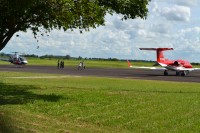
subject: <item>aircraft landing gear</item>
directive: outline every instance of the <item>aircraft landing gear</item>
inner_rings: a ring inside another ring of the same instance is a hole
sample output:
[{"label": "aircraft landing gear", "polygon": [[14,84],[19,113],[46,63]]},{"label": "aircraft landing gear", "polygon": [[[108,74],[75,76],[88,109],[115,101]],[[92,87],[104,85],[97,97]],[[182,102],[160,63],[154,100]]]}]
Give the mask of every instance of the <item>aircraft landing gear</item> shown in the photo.
[{"label": "aircraft landing gear", "polygon": [[168,76],[168,71],[166,69],[164,72],[164,76]]},{"label": "aircraft landing gear", "polygon": [[186,75],[189,75],[189,71],[185,71]]},{"label": "aircraft landing gear", "polygon": [[183,76],[187,76],[186,75],[184,71],[179,73],[182,73],[179,75]]},{"label": "aircraft landing gear", "polygon": [[189,73],[189,71],[183,71],[179,72],[181,71],[178,72],[177,70],[176,75],[177,76],[187,76]]},{"label": "aircraft landing gear", "polygon": [[189,71],[183,71],[181,74],[181,76],[187,76],[189,73]]},{"label": "aircraft landing gear", "polygon": [[180,76],[180,72],[176,71],[176,76]]}]

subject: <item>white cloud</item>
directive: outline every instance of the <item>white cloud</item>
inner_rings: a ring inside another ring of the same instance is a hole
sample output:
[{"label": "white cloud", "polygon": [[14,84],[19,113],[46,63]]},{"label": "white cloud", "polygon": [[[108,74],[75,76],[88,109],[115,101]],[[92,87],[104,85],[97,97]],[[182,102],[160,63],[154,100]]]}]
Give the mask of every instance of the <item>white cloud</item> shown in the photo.
[{"label": "white cloud", "polygon": [[190,33],[192,36],[191,32],[192,33],[196,32],[194,33],[200,33],[200,27],[192,27],[194,28],[183,29],[182,28],[181,33],[185,34],[186,33]]},{"label": "white cloud", "polygon": [[178,21],[182,21],[186,22],[190,21],[191,11],[190,13],[190,8],[185,6],[176,6],[176,5],[172,7],[167,7],[163,8],[160,12],[161,16],[165,17],[167,20]]},{"label": "white cloud", "polygon": [[194,6],[198,5],[199,1],[200,0],[174,0],[176,4],[178,4],[184,6]]}]

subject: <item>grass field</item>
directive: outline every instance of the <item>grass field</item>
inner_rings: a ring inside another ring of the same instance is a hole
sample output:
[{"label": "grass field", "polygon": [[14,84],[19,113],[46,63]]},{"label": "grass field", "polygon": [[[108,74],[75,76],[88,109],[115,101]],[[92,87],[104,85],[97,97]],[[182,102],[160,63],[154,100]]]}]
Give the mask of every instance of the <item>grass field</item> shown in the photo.
[{"label": "grass field", "polygon": [[[128,68],[127,62],[125,61],[109,61],[93,60],[84,60],[86,67],[94,68]],[[27,58],[28,62],[28,65],[34,65],[51,66],[57,66],[57,63],[58,59],[53,59],[55,58],[50,59],[44,58],[46,59],[34,58],[28,57],[30,58]],[[76,67],[78,66],[80,61],[84,61],[82,60],[64,60],[65,62],[65,66]],[[152,62],[144,62],[136,61],[134,62],[130,62],[135,66],[152,66],[156,63]],[[0,60],[0,64],[9,64],[9,62],[1,61]],[[200,65],[193,65],[193,67],[200,67]]]},{"label": "grass field", "polygon": [[[161,133],[175,132],[173,133],[200,132],[200,83],[185,83],[137,80],[106,78],[82,77],[62,77],[59,75],[49,75],[25,73],[1,72],[0,75],[0,133],[51,133],[84,132],[134,132],[139,133],[148,132],[154,133],[156,132]],[[25,78],[26,76],[30,78]],[[45,78],[40,77],[45,76]]]},{"label": "grass field", "polygon": [[[77,67],[79,65],[80,61],[84,61],[85,65],[88,67],[105,68],[127,68],[127,62],[125,61],[109,61],[93,60],[64,60],[65,62],[65,66]],[[45,58],[45,59],[36,58],[32,58],[31,57],[27,58],[28,61],[28,65],[35,65],[52,66],[57,66],[57,63],[58,59],[53,59],[55,58],[49,59]],[[151,66],[155,63],[149,62],[134,62],[134,65],[145,66]],[[0,64],[9,64],[9,62],[1,61],[0,60]]]},{"label": "grass field", "polygon": [[[84,61],[84,62],[86,66],[90,67],[103,68],[127,68],[127,62],[125,61],[109,61],[93,60],[84,60]],[[57,64],[57,59],[46,59],[32,58],[27,59],[29,60],[29,64],[32,65],[41,65],[56,66]],[[83,60],[63,60],[65,61],[65,66],[76,66],[78,65],[80,61],[83,61]],[[151,66],[155,63],[149,62],[134,62],[134,65],[145,66]]]}]

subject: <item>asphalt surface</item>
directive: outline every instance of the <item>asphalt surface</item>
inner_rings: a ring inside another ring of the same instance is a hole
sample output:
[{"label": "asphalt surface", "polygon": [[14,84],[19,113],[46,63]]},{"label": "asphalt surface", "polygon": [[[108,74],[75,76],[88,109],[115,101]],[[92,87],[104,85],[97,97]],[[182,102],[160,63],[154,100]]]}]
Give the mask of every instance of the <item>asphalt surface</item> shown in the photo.
[{"label": "asphalt surface", "polygon": [[138,69],[133,69],[129,68],[125,69],[120,69],[100,68],[87,68],[83,70],[77,70],[77,68],[75,67],[66,67],[63,69],[57,69],[55,65],[55,67],[51,66],[32,66],[28,65],[23,68],[16,67],[12,65],[0,65],[0,71],[24,72],[43,73],[54,74],[73,75],[80,76],[90,76],[103,77],[122,78],[132,79],[151,80],[159,80],[166,81],[185,82],[195,82],[200,83],[200,71],[193,71],[187,76],[175,76],[175,72],[170,72],[169,70],[169,76],[163,76],[163,71]]}]

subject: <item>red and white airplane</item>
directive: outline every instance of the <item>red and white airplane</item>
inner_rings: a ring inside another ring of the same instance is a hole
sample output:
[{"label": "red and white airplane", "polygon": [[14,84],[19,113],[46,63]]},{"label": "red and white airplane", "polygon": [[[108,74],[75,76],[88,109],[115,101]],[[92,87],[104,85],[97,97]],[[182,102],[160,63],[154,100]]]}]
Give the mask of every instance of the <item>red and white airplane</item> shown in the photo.
[{"label": "red and white airplane", "polygon": [[180,76],[185,76],[189,74],[190,71],[196,70],[200,70],[200,68],[193,68],[189,61],[185,60],[170,60],[165,58],[163,52],[164,51],[169,50],[173,50],[173,48],[140,48],[140,50],[151,50],[156,51],[157,55],[157,63],[161,66],[163,67],[158,68],[160,67],[142,67],[132,66],[130,62],[127,59],[128,66],[132,68],[140,68],[145,69],[160,70],[164,70],[164,75],[167,76],[168,74],[168,70],[175,71],[177,76],[182,75]]}]

